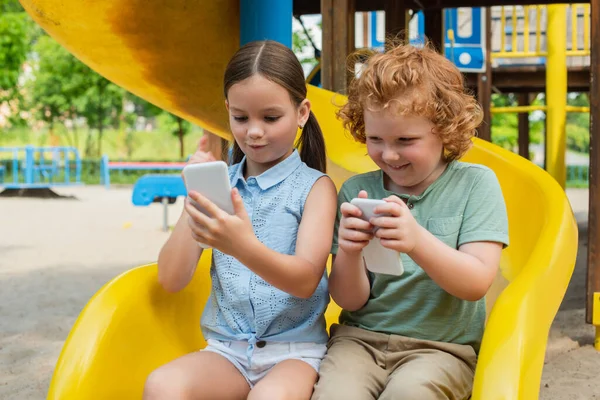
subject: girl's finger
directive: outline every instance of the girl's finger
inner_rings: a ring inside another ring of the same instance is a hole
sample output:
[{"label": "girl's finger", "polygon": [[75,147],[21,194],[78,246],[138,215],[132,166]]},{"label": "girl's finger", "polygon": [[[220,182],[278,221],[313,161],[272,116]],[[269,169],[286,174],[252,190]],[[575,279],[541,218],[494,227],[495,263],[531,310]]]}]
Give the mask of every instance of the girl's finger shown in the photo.
[{"label": "girl's finger", "polygon": [[194,223],[207,227],[211,225],[211,218],[207,215],[198,209],[196,205],[192,201],[190,198],[186,198],[185,209],[187,213]]},{"label": "girl's finger", "polygon": [[224,211],[222,210],[206,197],[199,193],[194,191],[189,191],[188,196],[193,200],[203,209],[207,212],[210,217],[217,219],[223,215]]}]

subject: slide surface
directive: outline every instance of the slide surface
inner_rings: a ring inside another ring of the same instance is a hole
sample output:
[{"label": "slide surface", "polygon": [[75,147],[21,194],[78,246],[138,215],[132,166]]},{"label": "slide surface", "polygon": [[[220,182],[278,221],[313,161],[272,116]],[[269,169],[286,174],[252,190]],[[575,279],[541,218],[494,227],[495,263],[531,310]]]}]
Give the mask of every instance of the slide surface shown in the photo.
[{"label": "slide surface", "polygon": [[[24,7],[37,23],[78,58],[102,75],[137,95],[225,138],[229,138],[222,88],[222,74],[227,61],[238,46],[239,0],[104,0],[20,0]],[[488,320],[475,378],[473,399],[537,399],[549,328],[565,292],[573,270],[577,247],[577,227],[565,193],[550,176],[530,162],[486,142],[475,140],[475,145],[463,160],[485,164],[495,171],[501,183],[508,208],[511,246],[503,253],[501,271],[488,295]],[[72,329],[57,363],[48,395],[48,399],[140,398],[145,378],[152,369],[181,355],[201,348],[204,343],[199,330],[199,318],[210,287],[208,273],[210,253],[206,251],[191,285],[176,295],[166,294],[156,282],[156,265],[141,266],[113,279],[90,300]],[[344,97],[310,86],[309,97],[325,135],[328,151],[328,172],[338,186],[351,175],[372,170],[376,166],[367,158],[365,147],[352,141],[335,117],[336,105],[345,101]],[[333,303],[327,313],[329,324],[335,321],[340,309]]]}]

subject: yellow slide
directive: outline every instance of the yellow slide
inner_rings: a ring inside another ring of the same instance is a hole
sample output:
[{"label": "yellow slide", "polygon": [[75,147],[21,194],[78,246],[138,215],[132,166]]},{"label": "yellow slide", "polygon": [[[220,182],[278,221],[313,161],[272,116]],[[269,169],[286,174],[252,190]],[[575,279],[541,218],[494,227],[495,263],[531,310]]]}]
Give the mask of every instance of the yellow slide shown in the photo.
[{"label": "yellow slide", "polygon": [[[103,0],[20,0],[28,13],[51,35],[82,61],[120,86],[223,137],[228,137],[221,82],[225,64],[238,46],[239,0]],[[489,316],[476,373],[473,399],[537,399],[549,328],[565,292],[574,267],[577,245],[577,227],[565,194],[550,176],[529,162],[486,142],[477,140],[465,159],[492,167],[500,180],[508,206],[511,245],[503,254],[501,271],[488,296]],[[192,284],[179,294],[166,294],[157,283],[155,265],[142,266],[117,277],[106,285],[90,300],[73,327],[57,363],[48,395],[48,399],[140,399],[145,378],[154,368],[204,345],[199,328],[200,314],[209,291],[209,252],[205,252]],[[335,103],[344,102],[343,97],[311,86],[309,96],[326,137],[330,175],[338,186],[349,176],[376,168],[366,156],[364,147],[352,141],[335,118]],[[336,320],[339,309],[333,304],[328,310],[328,323]]]}]

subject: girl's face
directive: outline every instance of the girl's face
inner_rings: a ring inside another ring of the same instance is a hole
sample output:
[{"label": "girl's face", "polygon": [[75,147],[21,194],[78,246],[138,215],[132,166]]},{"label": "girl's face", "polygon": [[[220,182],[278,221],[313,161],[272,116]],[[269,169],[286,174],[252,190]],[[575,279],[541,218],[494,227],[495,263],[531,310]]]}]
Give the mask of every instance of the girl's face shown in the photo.
[{"label": "girl's face", "polygon": [[433,133],[434,124],[426,118],[415,116],[399,116],[386,110],[375,112],[364,109],[366,143],[369,155],[389,178],[385,184],[387,189],[399,193],[419,195],[441,175],[446,166],[443,156],[443,144],[439,137]]},{"label": "girl's face", "polygon": [[226,104],[229,114],[230,127],[235,140],[247,158],[247,175],[258,175],[280,162],[292,153],[298,127],[304,125],[308,119],[310,108],[309,100],[304,100],[299,107],[293,104],[288,91],[281,86],[257,74],[233,85],[228,91]]}]

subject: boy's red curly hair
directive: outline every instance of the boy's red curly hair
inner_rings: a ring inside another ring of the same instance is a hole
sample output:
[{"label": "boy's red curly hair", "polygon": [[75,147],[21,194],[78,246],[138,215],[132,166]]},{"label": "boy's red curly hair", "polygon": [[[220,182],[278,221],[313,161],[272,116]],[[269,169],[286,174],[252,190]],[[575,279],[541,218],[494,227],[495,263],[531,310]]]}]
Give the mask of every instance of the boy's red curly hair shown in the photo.
[{"label": "boy's red curly hair", "polygon": [[446,161],[459,159],[471,146],[471,140],[483,118],[482,109],[474,97],[465,91],[463,75],[448,59],[434,50],[427,42],[421,48],[406,44],[397,45],[382,53],[374,53],[367,60],[359,76],[350,83],[348,93],[348,101],[337,114],[346,128],[360,143],[365,143],[364,110],[378,111],[389,110],[400,115],[409,115],[427,117],[434,125],[434,133],[440,137],[444,145]]}]

